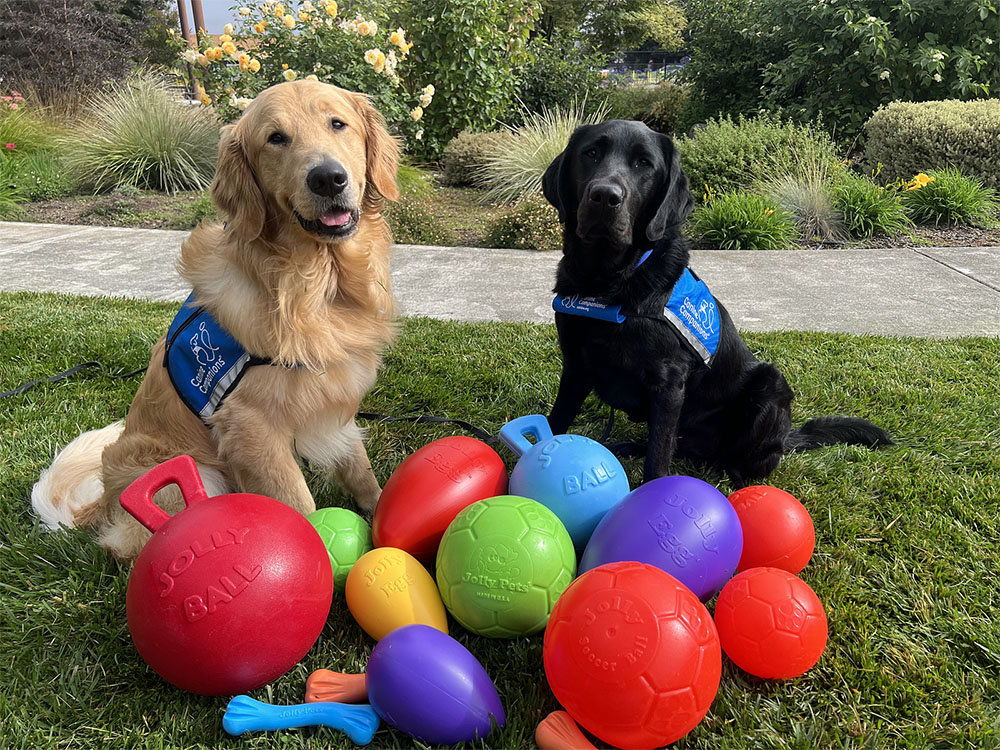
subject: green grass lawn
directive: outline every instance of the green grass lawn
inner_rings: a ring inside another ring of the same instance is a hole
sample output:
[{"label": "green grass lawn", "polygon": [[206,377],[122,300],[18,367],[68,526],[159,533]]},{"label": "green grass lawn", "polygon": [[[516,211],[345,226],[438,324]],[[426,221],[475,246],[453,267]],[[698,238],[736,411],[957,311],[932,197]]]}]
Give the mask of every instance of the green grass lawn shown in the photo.
[{"label": "green grass lawn", "polygon": [[[880,452],[840,446],[786,458],[769,481],[799,497],[811,512],[817,531],[817,551],[802,576],[824,601],[830,624],[830,643],[820,664],[800,679],[783,682],[756,681],[724,661],[721,689],[706,719],[678,748],[1000,747],[1000,640],[998,578],[1000,571],[1000,339],[934,341],[789,332],[746,336],[754,351],[782,367],[796,392],[795,420],[832,412],[863,415],[888,428],[899,445]],[[139,382],[85,373],[0,403],[0,748],[350,747],[341,735],[323,728],[228,738],[220,725],[226,699],[188,695],[162,682],[136,654],[126,629],[124,598],[128,571],[94,546],[85,530],[55,535],[35,529],[27,498],[33,483],[55,451],[81,432],[123,416]],[[494,433],[511,417],[548,410],[555,395],[560,361],[552,325],[462,324],[410,318],[405,323],[364,408],[392,414],[432,413],[464,418]],[[177,305],[33,294],[0,294],[0,391],[95,358],[123,373],[146,364],[149,347],[166,327]],[[482,746],[513,748],[530,747],[535,724],[556,705],[541,670],[542,637],[495,641],[466,634],[453,622],[453,633],[478,656],[494,679],[507,710],[508,726]],[[362,669],[374,643],[354,623],[339,596],[319,641],[298,666],[253,697],[273,703],[301,703],[307,674],[319,667],[349,672]],[[452,434],[448,427],[373,424],[368,445],[376,475],[383,483],[403,458],[432,439]],[[607,411],[592,399],[574,431],[599,436]],[[310,478],[320,506],[350,504],[345,495]],[[413,746],[408,737],[383,728],[372,747]],[[723,478],[683,464],[676,470],[703,477],[727,493],[732,489]],[[640,439],[644,429],[619,419],[615,439]],[[642,468],[638,460],[626,465],[634,482]]]}]

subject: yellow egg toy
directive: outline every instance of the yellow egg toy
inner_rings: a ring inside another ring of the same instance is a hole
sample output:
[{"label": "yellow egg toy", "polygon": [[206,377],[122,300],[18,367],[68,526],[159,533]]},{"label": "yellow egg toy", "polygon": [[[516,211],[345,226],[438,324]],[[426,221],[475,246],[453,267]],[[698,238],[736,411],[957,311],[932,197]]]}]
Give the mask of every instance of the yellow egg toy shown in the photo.
[{"label": "yellow egg toy", "polygon": [[448,634],[446,612],[435,581],[417,559],[403,550],[392,547],[380,547],[366,553],[352,567],[347,578],[345,593],[348,606],[357,623],[377,641],[395,629],[409,624],[424,624]]}]

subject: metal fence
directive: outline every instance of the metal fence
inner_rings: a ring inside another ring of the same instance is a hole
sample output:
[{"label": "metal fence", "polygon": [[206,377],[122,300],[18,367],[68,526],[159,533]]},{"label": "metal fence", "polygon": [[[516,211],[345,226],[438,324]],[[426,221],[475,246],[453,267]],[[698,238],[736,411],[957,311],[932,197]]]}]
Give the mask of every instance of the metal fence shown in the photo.
[{"label": "metal fence", "polygon": [[690,58],[684,53],[670,53],[658,50],[644,51],[622,51],[614,56],[602,70],[602,74],[609,80],[657,83],[671,78],[679,72]]}]

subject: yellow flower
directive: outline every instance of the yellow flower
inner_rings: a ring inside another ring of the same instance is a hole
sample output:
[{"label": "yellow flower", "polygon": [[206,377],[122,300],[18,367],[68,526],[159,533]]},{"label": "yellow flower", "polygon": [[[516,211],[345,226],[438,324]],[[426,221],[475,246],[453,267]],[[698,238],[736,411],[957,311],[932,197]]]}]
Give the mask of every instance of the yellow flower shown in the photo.
[{"label": "yellow flower", "polygon": [[218,38],[220,43],[230,42],[232,41],[232,37],[227,33],[222,35]]},{"label": "yellow flower", "polygon": [[294,28],[296,24],[295,18],[291,14],[284,16],[283,22],[285,26],[290,29]]},{"label": "yellow flower", "polygon": [[373,66],[374,71],[377,73],[381,73],[385,69],[385,65],[386,61],[385,55],[380,52],[379,57]]},{"label": "yellow flower", "polygon": [[287,70],[289,69],[289,65],[287,64],[282,64],[282,70]]},{"label": "yellow flower", "polygon": [[245,7],[240,7],[238,11],[241,16],[247,16],[251,15],[252,12],[250,8],[243,6]]},{"label": "yellow flower", "polygon": [[411,118],[415,121],[419,121],[423,114],[423,110],[419,105],[410,111]]},{"label": "yellow flower", "polygon": [[314,74],[309,74],[311,75],[306,76],[306,80],[315,81],[319,81],[318,77]]},{"label": "yellow flower", "polygon": [[209,106],[212,102],[211,98],[204,92],[201,92],[199,96],[199,100],[203,106]]},{"label": "yellow flower", "polygon": [[261,66],[259,61],[255,59],[251,59],[249,64],[249,68],[250,72],[255,73],[259,71]]},{"label": "yellow flower", "polygon": [[254,31],[258,34],[263,34],[264,32],[264,26],[260,23],[258,23],[253,26]]},{"label": "yellow flower", "polygon": [[297,75],[294,70],[289,69],[285,70],[283,76],[286,81],[293,81],[296,79]]},{"label": "yellow flower", "polygon": [[378,29],[377,25],[375,21],[368,21],[369,27],[369,35],[374,37],[377,33]]},{"label": "yellow flower", "polygon": [[380,50],[374,48],[367,50],[364,54],[364,59],[367,64],[374,66],[378,59],[379,53],[380,55]]},{"label": "yellow flower", "polygon": [[766,209],[764,215],[766,216],[770,216],[775,212],[771,209]]},{"label": "yellow flower", "polygon": [[230,41],[226,41],[222,47],[222,51],[226,54],[231,56],[237,53],[237,49],[234,43]]},{"label": "yellow flower", "polygon": [[432,97],[428,95],[424,94],[419,100],[421,107],[426,107],[430,105],[432,101]]},{"label": "yellow flower", "polygon": [[328,2],[325,7],[325,11],[329,16],[334,17],[338,14],[338,6],[336,2]]},{"label": "yellow flower", "polygon": [[300,12],[298,15],[298,21],[305,23],[309,22],[310,18],[309,13]]},{"label": "yellow flower", "polygon": [[369,33],[370,25],[368,21],[364,21],[358,24],[357,31],[361,36],[367,36]]},{"label": "yellow flower", "polygon": [[197,56],[197,60],[198,64],[204,67],[210,65],[210,60],[206,55],[202,54]]},{"label": "yellow flower", "polygon": [[389,37],[389,42],[394,45],[400,48],[404,47],[406,45],[405,32],[402,28],[397,28],[397,30],[391,33]]},{"label": "yellow flower", "polygon": [[436,92],[436,90],[432,83],[424,87],[423,92],[425,96],[433,97]]},{"label": "yellow flower", "polygon": [[245,52],[239,55],[238,61],[241,71],[246,72],[249,70],[251,59]]},{"label": "yellow flower", "polygon": [[234,25],[231,23],[224,25],[223,33],[226,35],[231,35],[234,33],[235,29]]},{"label": "yellow flower", "polygon": [[283,5],[280,4],[275,6],[273,13],[276,18],[281,19],[285,16],[285,10]]}]

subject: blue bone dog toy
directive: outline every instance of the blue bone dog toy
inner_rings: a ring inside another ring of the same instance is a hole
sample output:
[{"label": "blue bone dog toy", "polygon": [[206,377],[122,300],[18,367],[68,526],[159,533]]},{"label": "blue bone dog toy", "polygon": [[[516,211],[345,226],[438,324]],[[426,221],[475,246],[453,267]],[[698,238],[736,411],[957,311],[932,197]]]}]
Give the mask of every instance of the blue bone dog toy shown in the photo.
[{"label": "blue bone dog toy", "polygon": [[230,735],[239,735],[249,731],[285,729],[322,725],[344,731],[353,742],[359,745],[366,745],[371,742],[380,724],[380,719],[369,704],[354,705],[319,702],[284,706],[270,705],[242,695],[234,698],[229,702],[223,720],[223,727]]}]

